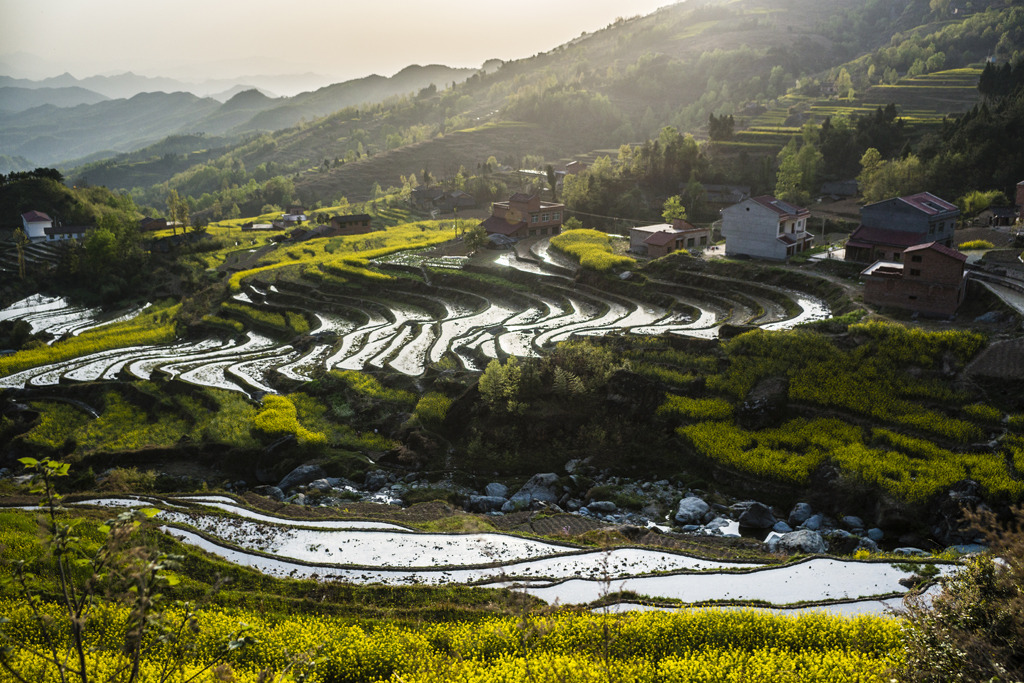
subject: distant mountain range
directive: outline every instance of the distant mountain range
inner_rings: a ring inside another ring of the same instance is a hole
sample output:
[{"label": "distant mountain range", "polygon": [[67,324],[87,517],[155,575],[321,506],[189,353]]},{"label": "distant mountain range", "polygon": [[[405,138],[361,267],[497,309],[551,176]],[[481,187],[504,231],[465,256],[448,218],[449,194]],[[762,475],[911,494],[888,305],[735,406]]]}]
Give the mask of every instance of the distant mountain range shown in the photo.
[{"label": "distant mountain range", "polygon": [[[185,84],[171,79],[157,79],[127,74],[116,77],[95,77],[79,80],[68,74],[36,82],[0,76],[0,157],[22,157],[34,164],[51,166],[104,153],[133,151],[175,133],[201,133],[222,136],[241,136],[250,132],[280,130],[348,107],[380,102],[390,97],[414,93],[432,85],[441,87],[464,80],[478,70],[432,65],[413,65],[388,78],[375,75],[335,84],[287,98],[274,97],[255,88],[235,85],[212,96],[201,97],[185,89]],[[130,98],[115,94],[134,91]]]}]

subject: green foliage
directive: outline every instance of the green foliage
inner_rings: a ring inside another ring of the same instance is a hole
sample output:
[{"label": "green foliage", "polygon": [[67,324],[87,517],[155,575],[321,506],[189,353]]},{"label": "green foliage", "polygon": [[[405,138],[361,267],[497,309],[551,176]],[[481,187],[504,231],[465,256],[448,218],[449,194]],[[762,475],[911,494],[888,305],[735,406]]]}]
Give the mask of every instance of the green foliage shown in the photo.
[{"label": "green foliage", "polygon": [[942,592],[928,603],[921,597],[911,603],[904,616],[903,642],[907,655],[898,670],[899,680],[911,683],[936,683],[948,681],[1014,681],[1024,679],[1024,597],[1020,589],[1024,582],[1024,511],[1017,507],[1010,527],[1002,527],[992,514],[972,515],[971,521],[984,532],[991,551],[969,560],[965,568],[942,581]]},{"label": "green foliage", "polygon": [[505,411],[512,413],[521,412],[525,406],[519,401],[520,381],[522,372],[516,357],[511,357],[503,364],[496,359],[490,361],[479,379],[478,386],[481,396],[492,410]]},{"label": "green foliage", "polygon": [[666,400],[658,409],[657,414],[667,416],[678,415],[694,420],[723,420],[730,419],[733,415],[733,409],[730,403],[722,399],[713,398],[709,399],[698,399],[675,395],[667,393]]},{"label": "green foliage", "polygon": [[287,397],[278,395],[266,395],[263,400],[263,407],[255,416],[253,423],[255,429],[270,436],[276,436],[294,435],[299,443],[303,445],[321,445],[326,443],[327,439],[325,433],[310,431],[299,422],[297,409],[295,403]]},{"label": "green foliage", "polygon": [[415,406],[417,400],[414,394],[403,390],[393,389],[386,387],[373,377],[367,374],[356,371],[345,370],[329,372],[331,376],[341,381],[352,391],[374,401],[386,402],[411,407]]},{"label": "green foliage", "polygon": [[635,260],[626,256],[619,256],[614,254],[609,237],[597,231],[585,229],[566,231],[550,239],[551,246],[572,256],[578,260],[583,268],[600,272],[605,272],[617,267],[622,267],[635,264]]},{"label": "green foliage", "polygon": [[453,401],[448,397],[438,392],[428,392],[419,399],[413,412],[413,417],[422,424],[429,427],[436,427],[441,426]]},{"label": "green foliage", "polygon": [[963,242],[957,245],[957,249],[964,250],[991,249],[995,246],[992,242],[986,240],[982,240],[974,240]]}]

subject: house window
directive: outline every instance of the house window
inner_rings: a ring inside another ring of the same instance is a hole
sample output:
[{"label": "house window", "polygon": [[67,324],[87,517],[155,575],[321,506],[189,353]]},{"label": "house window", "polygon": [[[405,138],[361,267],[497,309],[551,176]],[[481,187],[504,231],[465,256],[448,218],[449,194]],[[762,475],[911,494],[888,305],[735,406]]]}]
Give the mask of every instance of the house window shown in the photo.
[{"label": "house window", "polygon": [[934,234],[936,226],[933,224],[929,226],[929,234]]},{"label": "house window", "polygon": [[922,257],[919,255],[912,255],[911,260],[912,262],[919,263],[922,261]]},{"label": "house window", "polygon": [[543,215],[542,213],[541,219],[543,222],[547,222],[549,219],[549,215],[548,213],[544,213]]},{"label": "house window", "polygon": [[538,215],[534,214],[532,215],[531,216],[531,223],[532,223],[536,224],[538,221]]},{"label": "house window", "polygon": [[705,236],[701,236],[700,239],[700,245],[704,247],[707,243],[707,237]]},{"label": "house window", "polygon": [[556,212],[552,214],[552,220],[558,221],[559,219],[560,221],[560,213],[558,212]]},{"label": "house window", "polygon": [[920,276],[920,270],[918,269],[910,269],[909,273],[910,275],[915,277]]}]

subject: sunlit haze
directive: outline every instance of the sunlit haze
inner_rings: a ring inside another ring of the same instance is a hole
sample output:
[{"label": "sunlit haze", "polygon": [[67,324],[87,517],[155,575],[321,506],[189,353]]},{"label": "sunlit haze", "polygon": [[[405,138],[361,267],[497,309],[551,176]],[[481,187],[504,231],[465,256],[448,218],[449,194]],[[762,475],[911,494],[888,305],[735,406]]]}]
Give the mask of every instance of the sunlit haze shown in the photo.
[{"label": "sunlit haze", "polygon": [[374,73],[389,76],[411,64],[442,64],[459,67],[477,67],[489,59],[513,60],[551,49],[583,33],[598,30],[619,18],[649,13],[672,0],[523,0],[512,4],[474,0],[375,0],[367,3],[344,0],[299,0],[295,2],[195,0],[0,0],[0,23],[8,27],[0,53],[0,74],[37,79],[69,72],[77,78],[130,71],[143,75],[195,80],[234,78],[248,75],[316,73],[331,83]]}]

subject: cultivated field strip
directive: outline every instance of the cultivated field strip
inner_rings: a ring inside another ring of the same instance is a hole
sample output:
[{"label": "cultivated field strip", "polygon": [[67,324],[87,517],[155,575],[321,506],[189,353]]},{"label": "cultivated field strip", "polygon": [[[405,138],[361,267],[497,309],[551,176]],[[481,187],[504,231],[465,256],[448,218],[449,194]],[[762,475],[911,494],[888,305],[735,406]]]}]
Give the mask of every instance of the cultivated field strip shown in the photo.
[{"label": "cultivated field strip", "polygon": [[[712,338],[723,324],[756,325],[772,330],[830,316],[826,303],[806,294],[768,285],[705,275],[686,283],[654,281],[659,303],[604,291],[567,279],[519,275],[534,280],[534,286],[498,287],[491,283],[478,288],[466,277],[435,277],[436,283],[383,288],[361,297],[328,289],[247,286],[238,299],[246,305],[278,315],[301,313],[310,324],[310,333],[288,340],[252,329],[236,339],[212,339],[155,346],[138,346],[99,352],[14,373],[0,379],[0,389],[129,378],[148,380],[155,377],[243,392],[254,397],[312,379],[319,371],[389,369],[415,377],[448,355],[467,369],[480,370],[493,358],[536,356],[555,344],[577,337],[613,334],[671,334]],[[65,335],[75,328],[70,317],[82,315],[82,326],[98,324],[94,312],[70,307],[65,300],[32,297],[0,311],[0,320],[23,319]],[[537,266],[529,261],[512,259],[514,266]]]},{"label": "cultivated field strip", "polygon": [[[675,552],[632,547],[598,550],[499,533],[427,533],[388,523],[365,520],[295,520],[250,510],[227,496],[166,499],[109,498],[80,501],[80,505],[158,507],[163,529],[183,542],[273,576],[390,585],[480,585],[524,591],[552,604],[589,604],[613,592],[634,592],[655,603],[668,601],[706,605],[755,602],[768,609],[812,608],[845,613],[887,613],[908,590],[900,582],[916,571],[912,565],[815,557],[785,564],[766,564],[705,559]],[[957,570],[953,564],[938,564],[939,574],[948,575]],[[620,609],[638,609],[626,602]]]}]

